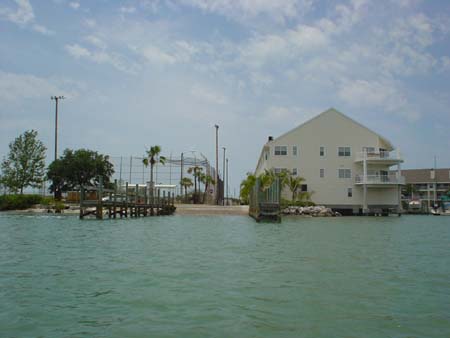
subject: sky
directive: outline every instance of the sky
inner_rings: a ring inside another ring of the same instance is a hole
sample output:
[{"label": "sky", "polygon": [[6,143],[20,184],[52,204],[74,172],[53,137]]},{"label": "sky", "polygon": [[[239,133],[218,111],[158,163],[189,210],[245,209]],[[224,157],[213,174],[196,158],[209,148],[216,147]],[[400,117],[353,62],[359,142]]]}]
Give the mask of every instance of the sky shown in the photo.
[{"label": "sky", "polygon": [[198,150],[215,163],[215,124],[219,124],[219,144],[228,149],[230,186],[237,189],[246,172],[254,170],[262,147],[269,135],[278,136],[327,109],[333,107],[384,136],[400,149],[405,159],[404,168],[432,168],[436,155],[438,167],[450,167],[450,1],[390,0],[377,1],[363,0],[334,1],[302,0],[138,0],[131,1],[93,0],[1,0],[0,5],[0,157],[7,155],[9,142],[26,130],[35,129],[47,147],[49,162],[54,152],[54,101],[49,100],[51,95],[63,95],[67,98],[59,104],[59,149],[89,148],[113,156],[141,155],[150,146],[160,144],[165,154]]}]

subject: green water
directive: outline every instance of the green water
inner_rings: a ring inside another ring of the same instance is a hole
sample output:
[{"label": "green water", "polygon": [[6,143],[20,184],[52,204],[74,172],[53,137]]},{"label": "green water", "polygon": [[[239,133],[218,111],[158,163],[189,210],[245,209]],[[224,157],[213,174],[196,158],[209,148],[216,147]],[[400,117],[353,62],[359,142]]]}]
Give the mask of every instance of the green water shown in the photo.
[{"label": "green water", "polygon": [[450,337],[450,217],[412,216],[381,218],[318,218],[286,219],[280,224],[256,224],[251,218],[227,216],[209,217],[180,216],[109,221],[79,220],[75,217],[31,216],[0,214],[0,337],[293,337]]}]

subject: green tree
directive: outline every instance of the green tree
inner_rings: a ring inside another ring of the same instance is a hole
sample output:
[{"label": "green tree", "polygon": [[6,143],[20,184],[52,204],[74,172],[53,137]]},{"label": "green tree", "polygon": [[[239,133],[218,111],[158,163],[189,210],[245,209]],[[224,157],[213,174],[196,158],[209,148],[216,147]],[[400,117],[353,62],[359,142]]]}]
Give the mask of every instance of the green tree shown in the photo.
[{"label": "green tree", "polygon": [[[301,177],[297,177],[290,175],[287,180],[287,186],[291,192],[292,194],[292,200],[294,203],[297,199],[299,190],[300,190],[302,185],[305,180],[305,179]],[[301,195],[304,193],[300,193]]]},{"label": "green tree", "polygon": [[160,155],[162,149],[159,145],[155,145],[150,148],[147,152],[147,158],[144,158],[143,161],[144,164],[147,168],[149,164],[150,166],[150,174],[151,194],[153,195],[154,182],[153,179],[154,166],[158,163],[160,163],[164,165],[166,161],[165,157]]},{"label": "green tree", "polygon": [[256,176],[252,173],[247,173],[247,177],[243,180],[242,181],[240,185],[240,197],[243,203],[245,204],[249,204],[249,200],[251,192],[256,183]]},{"label": "green tree", "polygon": [[185,188],[185,200],[187,200],[187,190],[188,188],[193,186],[193,183],[191,179],[187,177],[182,177],[184,178],[180,181],[180,185]]},{"label": "green tree", "polygon": [[258,178],[260,181],[260,187],[261,191],[266,191],[270,187],[277,176],[273,170],[271,169],[272,170],[265,169],[263,173],[258,176]]},{"label": "green tree", "polygon": [[[193,166],[195,167],[191,167],[188,169],[188,173],[192,174],[194,178],[194,204],[196,204],[197,203],[199,199],[198,194],[199,196],[200,186],[200,179],[203,169],[204,168],[197,166]],[[198,191],[197,189],[198,186]]]},{"label": "green tree", "polygon": [[215,184],[215,180],[209,175],[203,173],[200,175],[200,179],[201,181],[204,185],[203,203],[204,205],[206,198],[207,190],[210,185],[214,185]]},{"label": "green tree", "polygon": [[9,144],[9,152],[7,156],[3,161],[1,165],[2,172],[1,183],[13,192],[22,194],[25,187],[40,187],[45,177],[45,156],[46,148],[42,142],[37,137],[38,134],[36,130],[25,131],[25,132]]},{"label": "green tree", "polygon": [[83,186],[91,186],[98,185],[99,181],[99,177],[102,177],[104,186],[108,186],[111,181],[111,177],[114,173],[113,164],[109,162],[109,156],[100,154],[94,151],[85,149],[74,150],[66,149],[62,157],[52,162],[48,169],[47,176],[52,182],[49,188],[51,192],[55,193],[55,198],[59,199],[62,193]]}]

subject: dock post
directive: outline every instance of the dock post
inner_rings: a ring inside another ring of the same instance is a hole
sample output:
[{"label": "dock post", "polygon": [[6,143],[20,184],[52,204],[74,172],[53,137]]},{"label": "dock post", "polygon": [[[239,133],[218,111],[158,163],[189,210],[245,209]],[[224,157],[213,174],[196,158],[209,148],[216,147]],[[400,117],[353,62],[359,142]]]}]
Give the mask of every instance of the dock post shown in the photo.
[{"label": "dock post", "polygon": [[157,204],[156,202],[157,208],[157,215],[161,214],[160,213],[160,189],[158,189],[157,196]]},{"label": "dock post", "polygon": [[139,217],[140,215],[140,209],[138,208],[139,192],[139,186],[137,183],[135,186],[135,217]]},{"label": "dock post", "polygon": [[114,184],[114,188],[113,205],[113,218],[116,218],[116,205],[117,199],[116,201],[117,197],[117,179],[115,179]]},{"label": "dock post", "polygon": [[84,218],[84,209],[83,205],[84,201],[84,187],[85,186],[81,185],[80,190],[80,211],[79,218],[82,219]]},{"label": "dock post", "polygon": [[103,178],[101,175],[99,178],[99,186],[97,190],[97,203],[96,218],[99,219],[103,219],[103,203],[102,199],[103,195]]},{"label": "dock post", "polygon": [[125,217],[128,217],[128,182],[126,182],[125,191]]}]

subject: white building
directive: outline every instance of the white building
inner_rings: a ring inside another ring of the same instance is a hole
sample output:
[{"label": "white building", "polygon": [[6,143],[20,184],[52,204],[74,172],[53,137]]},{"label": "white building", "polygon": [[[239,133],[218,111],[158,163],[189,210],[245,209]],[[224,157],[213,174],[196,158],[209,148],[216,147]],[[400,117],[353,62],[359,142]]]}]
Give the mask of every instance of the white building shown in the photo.
[{"label": "white building", "polygon": [[[270,136],[267,143],[263,147],[255,172],[256,176],[263,173],[265,169],[272,169],[276,172],[286,170],[305,179],[305,183],[301,190],[310,192],[312,201],[318,204],[349,213],[364,213],[395,208],[400,210],[401,187],[404,183],[404,179],[401,175],[400,165],[403,161],[398,150],[394,152],[394,146],[385,138],[334,109],[329,109],[290,131],[274,139]],[[291,195],[290,190],[286,187],[283,191],[283,197],[289,199]],[[397,171],[392,172],[394,164]]]}]

